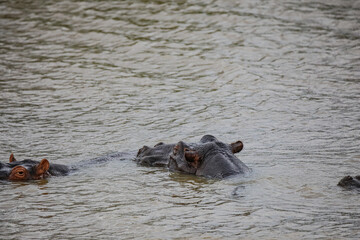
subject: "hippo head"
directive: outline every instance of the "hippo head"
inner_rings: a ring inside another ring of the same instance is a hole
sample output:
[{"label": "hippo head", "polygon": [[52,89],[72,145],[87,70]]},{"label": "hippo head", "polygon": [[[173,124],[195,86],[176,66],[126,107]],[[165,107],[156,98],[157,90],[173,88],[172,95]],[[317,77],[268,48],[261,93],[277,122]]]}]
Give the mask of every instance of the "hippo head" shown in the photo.
[{"label": "hippo head", "polygon": [[338,186],[340,186],[346,189],[356,189],[360,190],[360,175],[354,177],[348,176],[346,176],[339,181]]},{"label": "hippo head", "polygon": [[173,151],[170,155],[169,166],[168,164],[170,170],[183,172],[200,176],[203,176],[215,178],[221,178],[236,174],[248,172],[250,169],[233,154],[239,152],[243,149],[243,143],[239,141],[229,144],[221,142],[211,135],[206,135],[200,139],[200,143],[192,144],[187,144],[181,141],[173,147]]},{"label": "hippo head", "polygon": [[167,166],[169,161],[169,155],[172,151],[175,145],[176,144],[165,144],[161,142],[152,147],[144,146],[140,149],[138,151],[137,156],[135,160],[138,164],[142,165],[151,166]]},{"label": "hippo head", "polygon": [[48,160],[46,159],[41,160],[40,162],[31,160],[16,161],[16,160],[13,154],[11,154],[9,163],[4,164],[0,162],[0,180],[10,180],[14,181],[29,180],[33,180],[42,179],[48,176],[48,172],[50,165]]}]

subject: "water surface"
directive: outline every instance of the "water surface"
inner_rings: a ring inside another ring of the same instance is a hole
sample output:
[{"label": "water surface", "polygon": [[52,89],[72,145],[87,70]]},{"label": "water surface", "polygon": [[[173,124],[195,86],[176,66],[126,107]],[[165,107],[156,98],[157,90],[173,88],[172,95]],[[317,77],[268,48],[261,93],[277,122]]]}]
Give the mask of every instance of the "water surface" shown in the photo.
[{"label": "water surface", "polygon": [[[230,0],[174,1],[48,1],[0,1],[0,154],[2,162],[7,161],[12,151],[17,158],[48,159],[54,163],[69,164],[119,151],[127,153],[120,159],[78,171],[70,176],[32,182],[0,182],[0,239],[7,239],[120,239],[360,239],[360,212],[359,193],[343,190],[335,185],[343,176],[360,174],[360,5],[358,1],[234,1]],[[218,181],[171,173],[164,169],[137,166],[132,160],[134,153],[144,145],[153,145],[158,142],[197,141],[205,134],[212,134],[224,142],[243,140],[245,147],[237,156],[253,170],[253,174]]]}]

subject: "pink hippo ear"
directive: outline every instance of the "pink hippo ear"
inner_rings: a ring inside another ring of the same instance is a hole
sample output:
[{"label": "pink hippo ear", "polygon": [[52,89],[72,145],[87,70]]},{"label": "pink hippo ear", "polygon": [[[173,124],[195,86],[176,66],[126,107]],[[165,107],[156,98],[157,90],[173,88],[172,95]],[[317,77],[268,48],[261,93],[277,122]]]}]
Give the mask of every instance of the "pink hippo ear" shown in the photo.
[{"label": "pink hippo ear", "polygon": [[36,177],[41,178],[42,175],[46,173],[49,169],[50,165],[48,160],[47,159],[43,159],[36,167]]},{"label": "pink hippo ear", "polygon": [[12,152],[9,159],[9,161],[10,163],[16,161],[15,157],[14,156]]},{"label": "pink hippo ear", "polygon": [[237,153],[241,151],[243,148],[243,143],[240,141],[236,141],[238,142],[231,143],[231,149],[233,153]]}]

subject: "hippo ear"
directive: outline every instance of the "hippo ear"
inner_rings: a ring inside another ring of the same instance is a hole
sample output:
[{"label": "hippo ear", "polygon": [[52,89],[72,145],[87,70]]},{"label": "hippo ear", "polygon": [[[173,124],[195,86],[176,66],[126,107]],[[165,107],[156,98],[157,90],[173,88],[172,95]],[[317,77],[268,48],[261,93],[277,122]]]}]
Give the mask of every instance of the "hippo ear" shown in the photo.
[{"label": "hippo ear", "polygon": [[46,170],[47,172],[50,166],[49,161],[47,159],[43,159],[36,167],[36,176],[39,176],[45,173],[46,173]]},{"label": "hippo ear", "polygon": [[10,163],[16,161],[15,157],[14,156],[12,152],[9,159],[9,161]]},{"label": "hippo ear", "polygon": [[238,142],[231,143],[231,149],[233,153],[237,153],[241,151],[243,148],[243,143],[240,141],[236,141]]}]

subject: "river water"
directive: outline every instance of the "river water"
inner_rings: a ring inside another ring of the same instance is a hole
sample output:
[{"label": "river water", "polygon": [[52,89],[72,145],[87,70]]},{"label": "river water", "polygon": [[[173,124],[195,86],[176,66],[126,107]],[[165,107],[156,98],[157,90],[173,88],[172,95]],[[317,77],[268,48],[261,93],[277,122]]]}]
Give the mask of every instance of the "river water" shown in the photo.
[{"label": "river water", "polygon": [[[304,0],[272,1],[245,0],[103,1],[38,0],[22,1],[0,1],[0,155],[2,163],[7,161],[12,151],[18,159],[30,158],[36,160],[46,158],[51,162],[69,165],[115,152],[124,152],[119,158],[75,172],[69,176],[29,182],[0,182],[0,239],[360,239],[360,196],[358,192],[344,190],[335,185],[344,175],[360,175],[360,1],[321,0],[317,1]],[[165,169],[138,166],[132,160],[138,148],[160,142],[173,143],[181,140],[196,142],[205,134],[211,134],[225,142],[243,141],[245,148],[237,156],[253,170],[251,174],[223,180],[213,180],[169,172]]]}]

